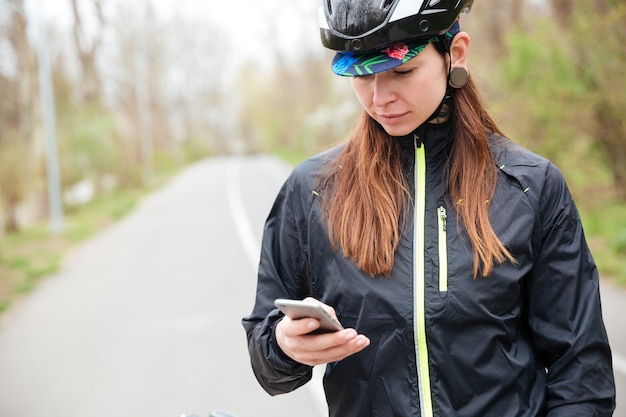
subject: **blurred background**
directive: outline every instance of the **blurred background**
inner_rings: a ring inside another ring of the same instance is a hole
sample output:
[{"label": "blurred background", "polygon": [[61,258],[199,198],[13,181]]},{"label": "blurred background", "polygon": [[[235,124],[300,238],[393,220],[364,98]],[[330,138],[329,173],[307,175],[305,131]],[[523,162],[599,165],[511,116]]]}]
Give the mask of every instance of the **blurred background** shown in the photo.
[{"label": "blurred background", "polygon": [[[238,153],[274,153],[293,164],[344,139],[359,109],[348,80],[332,75],[328,66],[333,55],[321,47],[318,31],[317,0],[278,1],[232,0],[228,2],[191,0],[0,0],[0,312],[7,309],[12,300],[31,290],[40,278],[56,271],[66,250],[126,214],[142,195],[160,185],[186,165],[211,156]],[[509,137],[554,161],[562,169],[580,208],[589,241],[604,277],[626,284],[626,71],[626,4],[620,0],[516,0],[500,2],[478,0],[461,24],[472,36],[470,69],[498,123]]]}]

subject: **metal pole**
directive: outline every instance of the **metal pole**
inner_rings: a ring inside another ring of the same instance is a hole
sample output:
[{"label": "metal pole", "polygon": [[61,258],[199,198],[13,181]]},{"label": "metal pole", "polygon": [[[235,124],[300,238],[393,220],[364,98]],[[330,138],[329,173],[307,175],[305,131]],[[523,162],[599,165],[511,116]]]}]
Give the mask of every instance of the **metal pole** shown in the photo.
[{"label": "metal pole", "polygon": [[[59,168],[56,129],[56,119],[54,100],[54,94],[52,84],[52,78],[49,59],[48,44],[46,25],[43,18],[39,15],[40,11],[36,10],[34,12],[37,36],[38,42],[37,41],[38,59],[39,63],[38,67],[40,88],[40,92],[45,138],[46,160],[48,187],[50,226],[51,233],[61,233],[64,229],[64,216],[61,197],[61,186]],[[39,7],[43,7],[43,0],[40,3]]]}]

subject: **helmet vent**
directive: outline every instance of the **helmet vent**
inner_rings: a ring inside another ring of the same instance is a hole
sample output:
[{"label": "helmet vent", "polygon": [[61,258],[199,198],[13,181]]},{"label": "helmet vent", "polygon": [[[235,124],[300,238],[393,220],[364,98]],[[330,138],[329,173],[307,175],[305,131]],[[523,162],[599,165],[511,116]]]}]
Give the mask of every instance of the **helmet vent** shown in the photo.
[{"label": "helmet vent", "polygon": [[394,1],[395,0],[382,0],[380,7],[381,10],[387,10],[393,5]]},{"label": "helmet vent", "polygon": [[330,15],[331,13],[331,16],[333,12],[332,1],[333,0],[327,0],[327,8]]}]

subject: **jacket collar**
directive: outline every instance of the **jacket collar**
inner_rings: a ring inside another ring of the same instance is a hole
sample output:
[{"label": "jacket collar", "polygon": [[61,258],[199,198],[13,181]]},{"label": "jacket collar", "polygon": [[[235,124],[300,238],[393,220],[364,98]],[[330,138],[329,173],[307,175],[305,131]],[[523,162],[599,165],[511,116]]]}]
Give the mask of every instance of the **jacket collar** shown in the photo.
[{"label": "jacket collar", "polygon": [[429,162],[436,160],[445,161],[449,156],[449,151],[453,141],[452,124],[449,122],[438,124],[424,123],[408,135],[395,137],[399,142],[403,155],[410,155],[414,154],[416,143],[424,144],[427,150],[427,158]]}]

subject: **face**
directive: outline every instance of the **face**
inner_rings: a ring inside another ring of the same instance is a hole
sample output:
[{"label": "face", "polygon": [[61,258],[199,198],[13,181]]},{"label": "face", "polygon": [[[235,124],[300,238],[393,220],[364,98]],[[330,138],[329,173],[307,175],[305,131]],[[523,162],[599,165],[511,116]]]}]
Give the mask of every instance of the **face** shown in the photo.
[{"label": "face", "polygon": [[430,117],[440,104],[445,94],[447,82],[447,74],[444,59],[431,43],[418,56],[403,64],[391,70],[372,75],[353,77],[352,86],[360,102],[369,115],[375,120],[382,125],[386,132],[393,136],[402,136],[410,133],[422,124]]}]

